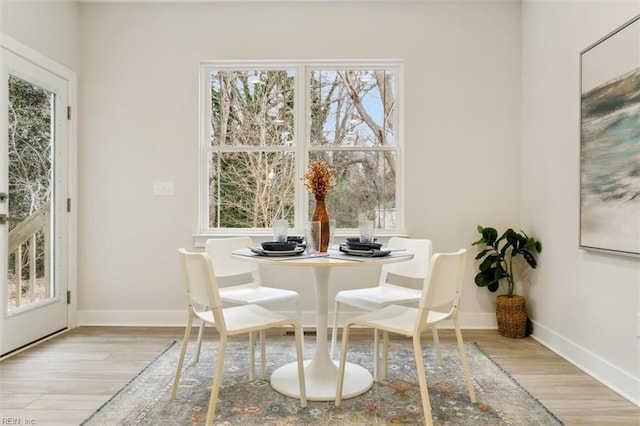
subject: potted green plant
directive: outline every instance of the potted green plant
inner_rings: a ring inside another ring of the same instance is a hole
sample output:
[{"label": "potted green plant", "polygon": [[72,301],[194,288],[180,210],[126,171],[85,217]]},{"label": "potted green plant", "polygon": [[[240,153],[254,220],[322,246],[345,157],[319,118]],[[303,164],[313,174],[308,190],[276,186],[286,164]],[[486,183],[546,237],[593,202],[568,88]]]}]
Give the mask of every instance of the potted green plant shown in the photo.
[{"label": "potted green plant", "polygon": [[527,316],[524,296],[514,295],[515,280],[514,273],[514,268],[518,262],[517,258],[522,258],[531,269],[537,268],[537,254],[541,253],[542,247],[540,242],[521,231],[517,232],[510,228],[500,236],[495,228],[478,226],[477,230],[481,234],[481,238],[471,244],[480,246],[480,250],[475,259],[480,262],[479,270],[474,279],[477,286],[486,287],[493,293],[499,289],[501,282],[507,282],[507,294],[498,296],[496,300],[496,315],[500,334],[509,337],[525,337],[527,333]]}]

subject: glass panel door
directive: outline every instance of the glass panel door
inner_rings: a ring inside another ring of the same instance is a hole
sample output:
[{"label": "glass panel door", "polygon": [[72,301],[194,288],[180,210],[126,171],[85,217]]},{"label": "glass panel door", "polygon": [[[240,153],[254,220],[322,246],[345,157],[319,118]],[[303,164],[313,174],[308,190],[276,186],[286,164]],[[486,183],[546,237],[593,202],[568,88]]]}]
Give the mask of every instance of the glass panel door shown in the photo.
[{"label": "glass panel door", "polygon": [[0,180],[0,234],[3,240],[0,246],[4,252],[2,270],[5,279],[0,353],[4,354],[67,327],[66,281],[64,271],[65,214],[63,209],[65,201],[67,118],[67,84],[65,80],[7,51],[2,51],[3,71],[6,97],[3,102],[6,114],[6,136],[3,141]]}]

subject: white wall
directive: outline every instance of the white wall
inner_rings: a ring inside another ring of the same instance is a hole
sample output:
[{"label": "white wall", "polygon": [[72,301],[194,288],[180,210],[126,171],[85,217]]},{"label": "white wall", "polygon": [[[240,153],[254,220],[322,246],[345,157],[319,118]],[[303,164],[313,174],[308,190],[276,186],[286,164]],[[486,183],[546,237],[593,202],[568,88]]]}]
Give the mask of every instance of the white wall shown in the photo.
[{"label": "white wall", "polygon": [[1,18],[0,31],[54,61],[72,70],[78,70],[79,12],[79,6],[76,2],[64,1],[24,1],[2,0],[0,4]]},{"label": "white wall", "polygon": [[539,270],[533,278],[528,299],[536,338],[636,403],[640,405],[640,340],[637,336],[637,316],[640,311],[640,260],[590,252],[578,249],[579,225],[579,178],[580,138],[579,131],[580,107],[579,52],[640,13],[640,2],[535,2],[523,4],[523,52],[522,201],[521,218],[522,226],[540,237],[544,244]]},{"label": "white wall", "polygon": [[[407,231],[412,237],[432,238],[437,252],[469,246],[476,238],[476,224],[516,225],[519,210],[520,166],[518,162],[520,129],[520,6],[516,3],[343,3],[319,4],[303,2],[299,3],[185,4],[81,4],[80,153],[80,236],[79,247],[80,319],[86,323],[183,323],[180,277],[176,252],[177,247],[192,247],[197,217],[198,121],[198,65],[200,60],[279,59],[404,58],[406,74],[406,157]],[[465,326],[493,326],[493,296],[473,285],[470,259],[463,308],[469,319]],[[304,295],[305,322],[313,322],[314,302],[310,271],[267,269],[264,276],[267,283],[296,289]],[[332,290],[375,283],[377,270],[335,270]],[[174,181],[175,197],[153,197],[153,181]],[[500,182],[499,189],[481,192],[477,181]],[[495,160],[503,165],[499,168],[484,167]]]}]

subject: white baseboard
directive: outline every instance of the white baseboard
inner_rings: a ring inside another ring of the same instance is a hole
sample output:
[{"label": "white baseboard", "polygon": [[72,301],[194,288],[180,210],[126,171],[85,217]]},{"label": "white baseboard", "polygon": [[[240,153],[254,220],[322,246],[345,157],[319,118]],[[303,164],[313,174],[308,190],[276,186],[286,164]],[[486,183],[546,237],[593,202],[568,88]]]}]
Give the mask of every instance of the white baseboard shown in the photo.
[{"label": "white baseboard", "polygon": [[592,377],[637,406],[640,406],[640,379],[635,377],[586,349],[555,332],[534,321],[533,324],[533,333],[531,337],[543,345]]}]

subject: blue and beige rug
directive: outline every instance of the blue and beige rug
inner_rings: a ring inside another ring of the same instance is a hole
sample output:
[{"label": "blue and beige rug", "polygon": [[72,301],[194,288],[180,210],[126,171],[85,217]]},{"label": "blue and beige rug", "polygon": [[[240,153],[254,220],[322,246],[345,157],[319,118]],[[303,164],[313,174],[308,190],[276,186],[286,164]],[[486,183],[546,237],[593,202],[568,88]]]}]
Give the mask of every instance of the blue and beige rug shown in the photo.
[{"label": "blue and beige rug", "polygon": [[[411,343],[391,342],[389,350],[389,380],[375,384],[370,391],[359,397],[343,400],[342,408],[336,408],[333,402],[308,402],[307,408],[301,408],[299,401],[279,394],[265,381],[248,382],[248,354],[246,341],[229,343],[214,424],[221,425],[350,425],[397,424],[424,424],[414,360]],[[477,403],[470,403],[456,345],[450,344],[442,345],[443,359],[441,363],[431,345],[424,345],[424,358],[434,421],[436,425],[546,425],[562,425],[559,420],[484,353],[476,343],[466,344],[468,358],[476,391]],[[173,343],[124,388],[95,412],[82,425],[196,425],[204,423],[217,353],[217,343],[203,343],[203,352],[198,363],[193,362],[194,348],[189,349],[181,382],[176,399],[170,402],[169,397],[180,347],[180,343]],[[268,374],[278,367],[295,360],[294,337],[279,337],[267,339]],[[372,370],[371,344],[350,341],[348,360]],[[307,338],[305,342],[306,359],[311,356],[316,341]]]}]

